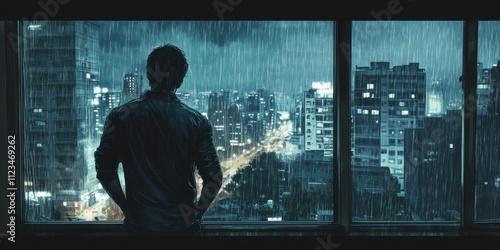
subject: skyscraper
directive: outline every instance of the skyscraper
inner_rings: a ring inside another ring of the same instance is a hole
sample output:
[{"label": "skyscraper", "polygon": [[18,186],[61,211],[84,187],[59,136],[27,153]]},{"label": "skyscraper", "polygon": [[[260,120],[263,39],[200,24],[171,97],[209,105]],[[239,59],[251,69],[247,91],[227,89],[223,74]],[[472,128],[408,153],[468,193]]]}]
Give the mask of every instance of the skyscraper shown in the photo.
[{"label": "skyscraper", "polygon": [[[461,110],[447,110],[443,116],[439,117],[426,117],[423,122],[425,125],[419,128],[405,129],[405,143],[404,147],[405,155],[405,200],[407,205],[414,211],[421,215],[427,214],[432,216],[432,210],[443,214],[447,211],[453,211],[460,212],[461,195],[461,172],[462,124],[456,119],[462,115]],[[455,220],[458,218],[451,218],[448,220]],[[433,219],[431,218],[421,218],[424,219]]]},{"label": "skyscraper", "polygon": [[488,115],[488,108],[492,100],[490,97],[490,93],[493,92],[492,85],[494,80],[494,76],[492,79],[492,73],[491,68],[483,68],[483,63],[478,63],[478,68],[477,75],[478,73],[477,82],[477,115]]},{"label": "skyscraper", "polygon": [[352,163],[356,167],[389,167],[391,173],[399,179],[402,189],[404,189],[404,129],[421,127],[425,116],[426,88],[426,75],[425,70],[420,68],[418,62],[389,68],[389,62],[371,62],[369,67],[356,67],[355,73],[353,97],[352,101],[353,107],[353,142],[354,147]]},{"label": "skyscraper", "polygon": [[141,95],[143,86],[143,76],[139,74],[137,69],[136,68],[133,72],[127,73],[124,75],[123,79],[122,98],[122,102],[124,103],[134,98],[138,98]]},{"label": "skyscraper", "polygon": [[84,155],[85,148],[89,146],[87,142],[92,132],[93,112],[92,108],[93,90],[99,81],[99,26],[92,22],[63,21],[51,22],[26,21],[23,26],[24,52],[25,56],[23,81],[25,94],[24,111],[24,141],[27,146],[24,159],[29,168],[24,171],[25,189],[30,201],[26,209],[28,221],[42,218],[46,220],[70,218],[76,216],[80,208],[80,193],[84,188],[88,168]]},{"label": "skyscraper", "polygon": [[445,112],[444,105],[444,96],[443,92],[442,81],[440,80],[432,80],[429,87],[428,93],[427,108],[427,113],[426,111],[427,116],[443,116],[444,112]]},{"label": "skyscraper", "polygon": [[490,68],[483,68],[483,63],[478,63],[478,73],[477,96],[477,111],[478,115],[490,115],[493,113],[498,113],[499,102],[500,94],[500,71],[498,67],[498,63],[494,65]]},{"label": "skyscraper", "polygon": [[[317,154],[318,159],[323,160],[324,157],[333,157],[333,109],[333,86],[331,82],[313,82],[310,89],[304,92],[304,116],[305,132],[304,145],[306,157]],[[311,157],[316,158],[316,155]]]},{"label": "skyscraper", "polygon": [[99,139],[103,132],[105,120],[107,116],[115,106],[116,107],[121,104],[121,100],[122,92],[111,92],[108,88],[94,87],[94,98],[92,102],[94,114],[94,123],[93,123],[95,134],[98,135],[94,138]]},{"label": "skyscraper", "polygon": [[207,116],[213,127],[213,137],[214,143],[217,148],[221,157],[225,158],[226,156],[225,152],[226,152],[227,124],[227,109],[229,105],[228,95],[224,95],[224,91],[222,95],[220,95],[214,92],[213,91],[208,98],[208,109]]},{"label": "skyscraper", "polygon": [[482,221],[500,218],[500,211],[498,208],[500,204],[500,168],[498,163],[500,159],[498,152],[498,144],[500,141],[500,134],[498,129],[500,125],[500,70],[499,66],[500,60],[498,63],[492,66],[491,69],[483,69],[482,81],[478,81],[478,88],[477,92],[478,100],[477,124],[476,131],[476,168],[475,175],[477,200],[476,201],[476,219]]}]

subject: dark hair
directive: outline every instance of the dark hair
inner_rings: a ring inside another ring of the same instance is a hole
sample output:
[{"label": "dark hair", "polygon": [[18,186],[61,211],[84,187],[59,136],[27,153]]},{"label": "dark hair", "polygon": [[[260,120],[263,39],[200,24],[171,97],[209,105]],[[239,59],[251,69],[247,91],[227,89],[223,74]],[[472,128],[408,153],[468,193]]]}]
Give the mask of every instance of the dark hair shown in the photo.
[{"label": "dark hair", "polygon": [[178,47],[168,43],[153,49],[148,56],[146,69],[147,71],[146,75],[150,86],[153,89],[167,90],[168,91],[174,90],[180,87],[187,72],[189,66],[183,50]]}]

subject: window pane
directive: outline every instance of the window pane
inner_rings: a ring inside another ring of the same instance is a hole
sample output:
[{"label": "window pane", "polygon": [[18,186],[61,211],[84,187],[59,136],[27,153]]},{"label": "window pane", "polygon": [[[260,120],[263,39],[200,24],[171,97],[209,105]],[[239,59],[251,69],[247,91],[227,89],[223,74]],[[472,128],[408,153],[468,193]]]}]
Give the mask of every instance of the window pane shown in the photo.
[{"label": "window pane", "polygon": [[352,32],[352,133],[352,221],[458,221],[461,208],[461,90],[458,80],[461,73],[462,56],[463,22],[457,21],[354,21]]},{"label": "window pane", "polygon": [[179,46],[185,50],[190,66],[187,76],[177,94],[181,100],[206,115],[213,125],[215,143],[224,168],[226,179],[218,200],[205,215],[204,220],[247,221],[298,221],[333,221],[333,105],[334,23],[330,21],[101,21],[23,21],[24,38],[23,73],[25,102],[24,107],[25,163],[26,221],[88,220],[122,220],[122,213],[102,189],[95,177],[93,153],[97,147],[103,128],[103,121],[112,108],[138,96],[149,88],[145,75],[146,57],[153,47],[169,42]]},{"label": "window pane", "polygon": [[478,23],[478,66],[477,89],[477,111],[476,134],[476,187],[475,220],[482,221],[500,220],[500,163],[499,152],[500,134],[498,130],[500,126],[500,69],[498,68],[500,59],[500,47],[497,40],[500,36],[500,21],[483,21]]}]

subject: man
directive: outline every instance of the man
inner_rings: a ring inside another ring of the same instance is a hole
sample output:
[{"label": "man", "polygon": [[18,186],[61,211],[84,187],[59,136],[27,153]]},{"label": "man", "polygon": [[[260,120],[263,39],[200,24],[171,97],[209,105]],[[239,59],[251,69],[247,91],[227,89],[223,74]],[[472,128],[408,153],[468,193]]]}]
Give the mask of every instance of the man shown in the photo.
[{"label": "man", "polygon": [[[208,120],[200,113],[181,102],[176,96],[175,92],[181,85],[188,69],[188,63],[184,53],[181,49],[171,44],[167,44],[154,49],[147,57],[147,77],[151,89],[143,93],[140,97],[113,109],[107,117],[105,127],[100,144],[94,153],[97,178],[106,192],[121,209],[125,215],[124,224],[125,235],[201,235],[200,223],[203,215],[213,202],[221,187],[222,181],[222,170],[212,139],[212,127]],[[120,161],[124,169],[125,195],[117,172]],[[201,192],[198,199],[196,172],[201,177],[202,183]]]}]

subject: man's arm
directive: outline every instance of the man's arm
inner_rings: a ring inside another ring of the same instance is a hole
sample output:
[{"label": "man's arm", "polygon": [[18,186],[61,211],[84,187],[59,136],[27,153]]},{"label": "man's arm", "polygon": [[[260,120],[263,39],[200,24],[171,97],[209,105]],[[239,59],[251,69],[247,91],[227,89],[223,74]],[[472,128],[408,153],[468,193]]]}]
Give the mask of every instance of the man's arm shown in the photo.
[{"label": "man's arm", "polygon": [[203,182],[200,196],[196,208],[198,211],[197,217],[201,220],[203,215],[213,202],[221,189],[223,174],[219,159],[216,153],[212,138],[212,129],[210,123],[207,123],[198,142],[198,149],[196,161],[198,172]]},{"label": "man's arm", "polygon": [[198,210],[197,217],[201,220],[204,214],[213,202],[218,194],[221,187],[221,184],[222,174],[215,174],[213,179],[207,180],[207,178],[204,179],[203,182],[201,193],[196,208]]},{"label": "man's arm", "polygon": [[110,180],[104,179],[99,179],[100,182],[103,188],[108,194],[111,198],[121,209],[124,215],[126,215],[126,204],[127,202],[126,197],[121,186],[119,178],[117,177],[118,178],[108,179]]},{"label": "man's arm", "polygon": [[118,134],[116,124],[119,120],[113,118],[117,115],[112,111],[107,117],[103,133],[99,147],[96,150],[94,154],[95,160],[96,176],[103,188],[114,202],[119,206],[124,214],[126,214],[126,197],[123,191],[118,174],[119,155],[118,154]]}]

